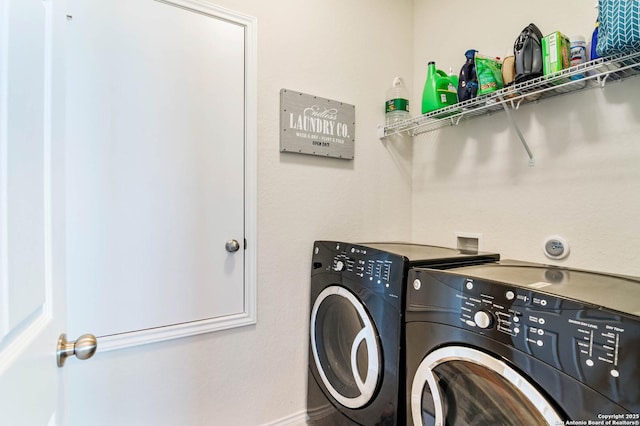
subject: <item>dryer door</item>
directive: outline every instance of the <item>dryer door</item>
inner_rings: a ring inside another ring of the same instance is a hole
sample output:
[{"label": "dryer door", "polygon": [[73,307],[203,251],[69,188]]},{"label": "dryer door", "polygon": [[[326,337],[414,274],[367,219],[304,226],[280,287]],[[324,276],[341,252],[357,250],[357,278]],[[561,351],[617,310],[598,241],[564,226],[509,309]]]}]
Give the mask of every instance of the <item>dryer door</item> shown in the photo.
[{"label": "dryer door", "polygon": [[318,296],[312,308],[310,327],[311,347],[317,370],[324,385],[334,399],[343,406],[353,409],[365,406],[373,398],[381,378],[382,357],[376,330],[373,321],[364,306],[356,296],[348,290],[340,286],[331,286],[324,289]]},{"label": "dryer door", "polygon": [[483,352],[471,348],[459,346],[448,346],[436,350],[427,355],[419,366],[413,379],[411,391],[411,411],[414,425],[426,426],[497,425],[519,426],[524,425],[555,425],[564,424],[561,418],[551,404],[526,378],[503,362]]}]

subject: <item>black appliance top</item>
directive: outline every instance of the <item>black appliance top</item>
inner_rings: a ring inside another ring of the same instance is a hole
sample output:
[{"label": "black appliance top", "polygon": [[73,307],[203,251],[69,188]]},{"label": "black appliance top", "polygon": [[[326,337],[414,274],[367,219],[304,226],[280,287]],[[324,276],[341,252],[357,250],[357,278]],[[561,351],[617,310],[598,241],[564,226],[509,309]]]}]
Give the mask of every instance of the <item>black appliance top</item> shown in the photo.
[{"label": "black appliance top", "polygon": [[508,284],[551,295],[566,299],[570,299],[634,315],[640,316],[640,277],[631,277],[553,266],[510,260],[504,260],[497,263],[469,266],[456,269],[454,272],[470,277]]},{"label": "black appliance top", "polygon": [[394,242],[366,243],[361,244],[333,241],[315,241],[312,265],[312,276],[328,273],[334,275],[339,274],[342,280],[352,280],[358,288],[367,288],[396,300],[399,306],[403,306],[407,271],[412,267],[428,267],[434,269],[444,269],[499,260],[499,254],[483,253],[470,253],[455,249],[433,246]]},{"label": "black appliance top", "polygon": [[367,247],[386,252],[402,256],[408,259],[408,266],[425,266],[435,264],[443,264],[451,262],[459,264],[472,263],[477,259],[481,259],[484,261],[495,261],[500,259],[499,254],[486,252],[470,251],[430,245],[415,244],[403,242],[368,242],[366,243],[359,243],[360,246]]}]

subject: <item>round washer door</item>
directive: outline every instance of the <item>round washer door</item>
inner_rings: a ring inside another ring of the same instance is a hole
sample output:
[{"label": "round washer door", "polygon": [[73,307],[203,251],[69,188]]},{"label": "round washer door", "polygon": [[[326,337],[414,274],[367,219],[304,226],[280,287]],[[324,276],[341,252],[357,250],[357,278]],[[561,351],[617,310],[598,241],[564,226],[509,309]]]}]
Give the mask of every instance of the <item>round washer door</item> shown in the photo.
[{"label": "round washer door", "polygon": [[365,406],[373,397],[381,378],[381,353],[374,324],[364,306],[354,294],[340,286],[329,286],[322,291],[315,300],[311,314],[310,331],[311,347],[316,366],[324,385],[335,400],[345,407],[353,409]]},{"label": "round washer door", "polygon": [[503,362],[479,350],[460,346],[448,346],[436,350],[427,355],[420,364],[414,376],[411,391],[411,412],[414,425],[427,426],[493,425],[518,426],[524,425],[563,424],[562,419],[546,398],[523,376]]}]

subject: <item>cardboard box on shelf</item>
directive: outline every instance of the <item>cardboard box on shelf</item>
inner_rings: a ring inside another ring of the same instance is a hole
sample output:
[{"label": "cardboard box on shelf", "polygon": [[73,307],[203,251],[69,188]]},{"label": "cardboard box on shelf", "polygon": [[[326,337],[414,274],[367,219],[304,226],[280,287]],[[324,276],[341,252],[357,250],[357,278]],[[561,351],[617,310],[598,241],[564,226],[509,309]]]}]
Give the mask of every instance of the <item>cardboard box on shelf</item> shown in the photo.
[{"label": "cardboard box on shelf", "polygon": [[556,31],[542,38],[543,66],[544,75],[552,74],[570,66],[570,42],[569,38],[560,32]]}]

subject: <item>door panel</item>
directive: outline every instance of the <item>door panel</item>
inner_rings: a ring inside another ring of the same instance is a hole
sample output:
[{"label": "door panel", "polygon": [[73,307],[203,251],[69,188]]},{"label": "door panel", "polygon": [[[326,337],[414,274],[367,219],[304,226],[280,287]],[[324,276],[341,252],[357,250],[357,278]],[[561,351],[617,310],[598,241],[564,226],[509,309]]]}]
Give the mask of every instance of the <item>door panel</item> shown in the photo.
[{"label": "door panel", "polygon": [[243,313],[244,307],[244,249],[230,254],[224,248],[228,239],[244,240],[245,43],[244,27],[194,10],[152,0],[79,0],[71,2],[68,40],[67,201],[67,256],[70,335],[77,335],[87,331],[102,336]]},{"label": "door panel", "polygon": [[63,374],[56,370],[55,347],[57,335],[64,326],[64,282],[61,278],[63,271],[55,266],[64,256],[59,230],[65,223],[60,220],[63,206],[53,193],[59,188],[62,166],[55,159],[60,147],[62,99],[53,90],[54,84],[63,83],[61,71],[53,60],[59,50],[61,21],[54,21],[58,3],[51,0],[5,0],[0,3],[0,411],[3,425],[47,425],[56,416],[58,381]]},{"label": "door panel", "polygon": [[[44,104],[46,96],[44,89],[45,51],[45,10],[39,2],[12,2],[9,11],[10,24],[8,38],[12,41],[6,58],[8,67],[6,92],[6,139],[2,145],[6,163],[3,169],[3,215],[6,227],[2,244],[6,246],[7,266],[5,271],[7,283],[21,283],[8,286],[6,296],[11,309],[3,310],[5,314],[4,335],[41,309],[45,299],[44,288],[44,172],[43,165],[45,145],[48,141],[44,139]],[[33,16],[33,22],[23,21],[22,16]],[[22,31],[27,26],[31,31]]]},{"label": "door panel", "polygon": [[564,423],[554,407],[534,383],[496,356],[470,347],[452,345],[441,347],[429,353],[420,363],[411,381],[411,390],[410,401],[413,424],[417,426],[442,425],[498,424],[503,425],[544,424],[555,425]]},{"label": "door panel", "polygon": [[379,335],[367,310],[358,297],[344,287],[334,285],[325,288],[315,300],[312,308],[310,328],[311,349],[317,370],[324,385],[336,401],[346,407],[354,409],[362,408],[371,402],[381,378],[382,356],[379,343],[375,336]]}]

